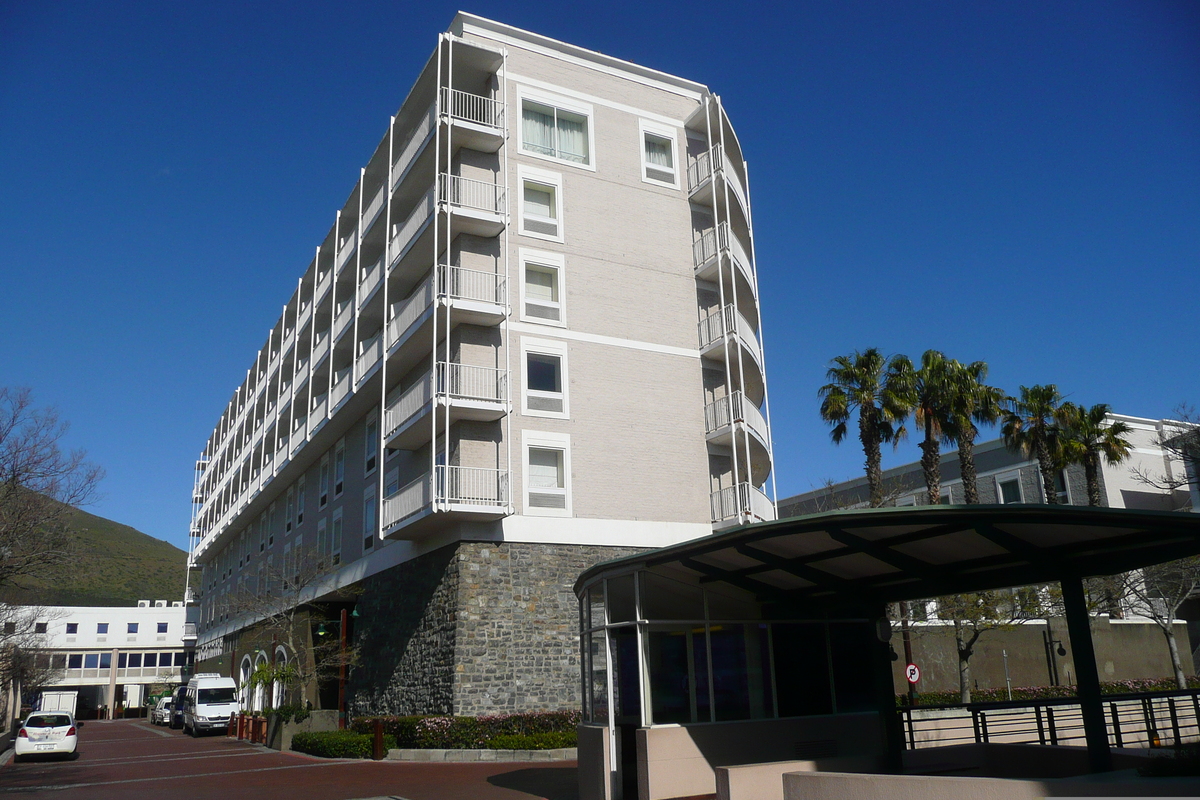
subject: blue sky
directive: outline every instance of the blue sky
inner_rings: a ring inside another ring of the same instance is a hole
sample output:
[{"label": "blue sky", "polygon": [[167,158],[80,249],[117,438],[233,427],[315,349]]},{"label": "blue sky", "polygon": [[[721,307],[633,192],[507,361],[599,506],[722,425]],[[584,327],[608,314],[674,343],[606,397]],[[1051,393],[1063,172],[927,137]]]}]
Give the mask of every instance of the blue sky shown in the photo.
[{"label": "blue sky", "polygon": [[[496,3],[464,9],[707,84],[725,100],[749,162],[780,497],[861,473],[862,453],[852,442],[835,448],[817,414],[816,392],[830,357],[871,346],[916,357],[927,347],[990,364],[992,381],[1014,393],[1018,385],[1054,382],[1073,400],[1148,417],[1166,416],[1183,400],[1200,404],[1196,325],[1200,278],[1200,5],[1188,2],[850,2],[634,4],[548,6],[544,3]],[[458,7],[442,3],[364,3],[0,3],[0,385],[27,385],[73,423],[68,441],[108,469],[103,498],[92,510],[185,547],[193,460],[411,84]],[[886,465],[918,458],[912,440],[886,455]]]}]

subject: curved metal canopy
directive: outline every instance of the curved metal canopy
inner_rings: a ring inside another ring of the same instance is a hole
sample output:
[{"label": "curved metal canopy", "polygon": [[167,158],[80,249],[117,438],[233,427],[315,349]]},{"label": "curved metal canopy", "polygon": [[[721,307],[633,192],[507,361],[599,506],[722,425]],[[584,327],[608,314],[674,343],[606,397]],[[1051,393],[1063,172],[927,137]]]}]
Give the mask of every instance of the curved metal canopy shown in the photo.
[{"label": "curved metal canopy", "polygon": [[576,593],[597,578],[642,568],[669,567],[674,575],[691,575],[699,583],[722,581],[767,599],[842,598],[889,602],[1117,573],[1200,553],[1200,514],[1050,505],[973,505],[884,508],[829,512],[746,526],[654,551],[596,565],[583,573],[576,584]]}]

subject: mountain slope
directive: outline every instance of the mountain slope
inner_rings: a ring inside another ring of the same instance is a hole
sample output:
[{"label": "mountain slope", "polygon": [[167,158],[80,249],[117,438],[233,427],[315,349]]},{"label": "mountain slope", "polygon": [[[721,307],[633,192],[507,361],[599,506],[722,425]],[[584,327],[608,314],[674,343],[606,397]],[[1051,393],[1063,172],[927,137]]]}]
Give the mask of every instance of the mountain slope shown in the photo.
[{"label": "mountain slope", "polygon": [[133,606],[139,600],[183,600],[186,553],[167,542],[154,538],[126,525],[73,508],[69,520],[73,553],[67,562],[44,574],[20,578],[17,585],[0,588],[0,601],[24,604],[94,606]]}]

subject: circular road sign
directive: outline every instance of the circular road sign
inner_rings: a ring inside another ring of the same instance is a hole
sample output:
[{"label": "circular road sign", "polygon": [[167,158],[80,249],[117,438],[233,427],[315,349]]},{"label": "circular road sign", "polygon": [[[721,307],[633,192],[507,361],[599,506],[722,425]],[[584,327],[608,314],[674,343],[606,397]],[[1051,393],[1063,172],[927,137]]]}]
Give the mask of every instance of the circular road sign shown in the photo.
[{"label": "circular road sign", "polygon": [[920,679],[920,671],[917,665],[911,663],[906,666],[905,674],[907,679],[910,684],[916,684]]}]

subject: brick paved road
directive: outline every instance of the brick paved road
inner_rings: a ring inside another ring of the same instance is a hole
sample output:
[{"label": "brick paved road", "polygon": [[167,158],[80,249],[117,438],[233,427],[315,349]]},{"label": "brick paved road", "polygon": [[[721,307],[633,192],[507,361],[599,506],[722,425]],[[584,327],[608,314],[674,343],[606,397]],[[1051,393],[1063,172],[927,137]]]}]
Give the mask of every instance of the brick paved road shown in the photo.
[{"label": "brick paved road", "polygon": [[9,749],[0,768],[0,800],[6,795],[43,795],[60,800],[104,800],[134,797],[182,797],[192,800],[226,800],[278,798],[289,800],[347,800],[391,797],[406,800],[577,800],[575,762],[524,764],[424,764],[318,759],[291,753],[281,753],[220,736],[197,739],[138,720],[110,722],[88,721],[80,733],[80,755],[78,760],[13,764]]}]

